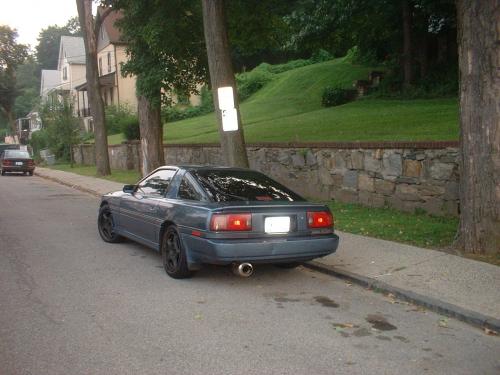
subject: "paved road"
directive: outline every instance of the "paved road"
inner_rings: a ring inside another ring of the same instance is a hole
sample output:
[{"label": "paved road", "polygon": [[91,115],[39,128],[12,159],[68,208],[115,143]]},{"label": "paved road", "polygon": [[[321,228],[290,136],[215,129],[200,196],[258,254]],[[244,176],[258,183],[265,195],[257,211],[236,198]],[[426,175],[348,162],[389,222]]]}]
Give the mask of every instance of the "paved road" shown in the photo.
[{"label": "paved road", "polygon": [[36,177],[0,176],[0,374],[283,374],[500,374],[500,338],[488,336],[478,329],[372,292],[306,269],[280,270],[265,266],[258,268],[254,277],[247,279],[236,278],[227,268],[207,267],[190,280],[178,281],[169,278],[162,269],[159,254],[130,242],[119,244],[105,244],[98,237],[95,225],[98,202],[96,198]]}]

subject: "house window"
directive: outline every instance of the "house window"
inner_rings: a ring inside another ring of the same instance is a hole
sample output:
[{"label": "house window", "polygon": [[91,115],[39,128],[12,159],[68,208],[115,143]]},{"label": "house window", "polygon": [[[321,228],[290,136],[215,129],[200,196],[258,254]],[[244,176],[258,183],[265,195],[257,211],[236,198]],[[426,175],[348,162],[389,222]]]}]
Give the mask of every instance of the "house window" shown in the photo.
[{"label": "house window", "polygon": [[107,54],[107,61],[108,69],[108,73],[111,72],[111,54],[109,51]]},{"label": "house window", "polygon": [[64,67],[63,70],[63,80],[67,80],[68,79],[67,72],[67,67]]},{"label": "house window", "polygon": [[98,61],[99,67],[99,75],[102,75],[103,70],[102,69],[102,59],[103,58],[99,57],[99,63]]}]

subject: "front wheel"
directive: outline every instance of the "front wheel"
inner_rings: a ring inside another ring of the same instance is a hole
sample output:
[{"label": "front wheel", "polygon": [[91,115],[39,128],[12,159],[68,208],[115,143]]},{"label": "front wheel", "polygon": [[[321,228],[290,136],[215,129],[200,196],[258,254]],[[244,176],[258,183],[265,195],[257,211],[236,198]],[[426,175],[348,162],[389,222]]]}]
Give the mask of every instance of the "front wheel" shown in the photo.
[{"label": "front wheel", "polygon": [[104,241],[110,243],[114,243],[121,242],[123,238],[115,232],[115,226],[113,217],[110,209],[108,205],[105,205],[100,208],[98,218],[98,230],[101,237]]},{"label": "front wheel", "polygon": [[171,225],[167,229],[163,235],[161,245],[162,262],[165,270],[168,275],[173,278],[178,279],[188,278],[192,276],[193,272],[188,269],[186,255],[180,236],[175,226]]}]

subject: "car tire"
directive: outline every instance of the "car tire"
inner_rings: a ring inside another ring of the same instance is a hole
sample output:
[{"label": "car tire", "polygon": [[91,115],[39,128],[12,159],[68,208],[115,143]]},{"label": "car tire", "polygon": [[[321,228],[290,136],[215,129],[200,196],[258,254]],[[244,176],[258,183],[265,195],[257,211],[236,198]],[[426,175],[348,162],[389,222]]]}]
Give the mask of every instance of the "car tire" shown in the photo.
[{"label": "car tire", "polygon": [[114,229],[114,222],[112,214],[110,209],[108,205],[105,205],[100,208],[98,216],[98,230],[101,237],[105,242],[112,243],[117,243],[122,241],[123,237],[116,233]]},{"label": "car tire", "polygon": [[28,172],[29,176],[33,176],[34,172],[33,171],[29,171],[31,172]]},{"label": "car tire", "polygon": [[6,172],[2,170],[1,173],[2,176],[4,176]]},{"label": "car tire", "polygon": [[177,229],[174,225],[170,225],[165,231],[162,237],[161,246],[161,252],[163,265],[166,272],[169,276],[176,279],[190,278],[194,273],[188,269],[186,253]]},{"label": "car tire", "polygon": [[298,262],[290,262],[288,263],[277,263],[276,262],[275,267],[285,269],[292,269],[297,267],[301,264]]}]

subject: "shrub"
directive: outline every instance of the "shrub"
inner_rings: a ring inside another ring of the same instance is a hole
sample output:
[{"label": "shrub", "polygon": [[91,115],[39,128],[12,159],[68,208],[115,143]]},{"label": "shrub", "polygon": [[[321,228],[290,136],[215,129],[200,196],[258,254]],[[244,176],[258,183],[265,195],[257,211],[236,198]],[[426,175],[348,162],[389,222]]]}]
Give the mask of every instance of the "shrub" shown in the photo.
[{"label": "shrub", "polygon": [[30,144],[33,150],[33,154],[38,161],[40,160],[39,154],[41,149],[45,149],[49,147],[49,135],[47,130],[46,129],[42,129],[40,130],[32,133],[30,141]]},{"label": "shrub", "polygon": [[184,106],[164,107],[162,109],[162,117],[164,122],[172,122],[203,115],[210,113],[214,111],[212,92],[205,85],[200,91],[201,99],[201,104],[198,106],[190,106],[184,109]]},{"label": "shrub", "polygon": [[337,106],[348,102],[354,100],[356,94],[355,90],[346,89],[339,87],[326,87],[323,92],[322,99],[322,105],[325,107]]},{"label": "shrub", "polygon": [[140,138],[140,134],[139,123],[138,119],[134,116],[129,116],[125,118],[123,118],[120,122],[121,133],[122,132],[123,132],[125,137],[128,141],[141,139]]},{"label": "shrub", "polygon": [[122,105],[111,105],[107,107],[105,111],[106,119],[106,127],[108,135],[112,135],[117,134],[121,132],[121,125],[124,120],[133,116],[133,112],[129,106],[121,104]]},{"label": "shrub", "polygon": [[313,63],[318,63],[328,61],[333,59],[333,56],[327,51],[323,49],[320,49],[312,54],[310,61]]},{"label": "shrub", "polygon": [[267,84],[267,83],[273,79],[273,75],[268,71],[261,69],[254,69],[252,71],[236,75],[236,79],[238,90],[239,97],[240,101],[244,101]]}]

